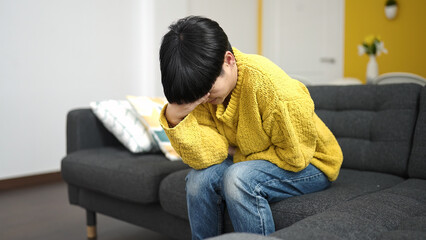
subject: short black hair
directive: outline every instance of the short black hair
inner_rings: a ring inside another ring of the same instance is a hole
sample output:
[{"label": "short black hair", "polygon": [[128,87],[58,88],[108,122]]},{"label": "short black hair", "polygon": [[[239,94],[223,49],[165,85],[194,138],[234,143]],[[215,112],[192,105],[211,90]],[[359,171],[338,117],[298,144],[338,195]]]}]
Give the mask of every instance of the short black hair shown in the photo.
[{"label": "short black hair", "polygon": [[164,94],[169,102],[180,104],[193,102],[207,94],[209,92],[217,78],[221,73],[226,51],[233,52],[227,36],[218,23],[208,18],[197,16],[189,16],[179,20],[169,26],[169,32],[164,35],[160,49],[160,62],[161,76]]}]

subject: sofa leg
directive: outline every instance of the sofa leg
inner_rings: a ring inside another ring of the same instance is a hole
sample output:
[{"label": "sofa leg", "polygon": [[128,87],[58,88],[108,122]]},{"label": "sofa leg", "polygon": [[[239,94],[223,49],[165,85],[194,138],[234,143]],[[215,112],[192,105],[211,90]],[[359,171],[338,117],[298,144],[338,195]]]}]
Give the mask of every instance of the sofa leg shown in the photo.
[{"label": "sofa leg", "polygon": [[96,230],[96,212],[91,211],[87,210],[86,209],[87,227],[87,235],[88,239],[96,239],[97,235]]}]

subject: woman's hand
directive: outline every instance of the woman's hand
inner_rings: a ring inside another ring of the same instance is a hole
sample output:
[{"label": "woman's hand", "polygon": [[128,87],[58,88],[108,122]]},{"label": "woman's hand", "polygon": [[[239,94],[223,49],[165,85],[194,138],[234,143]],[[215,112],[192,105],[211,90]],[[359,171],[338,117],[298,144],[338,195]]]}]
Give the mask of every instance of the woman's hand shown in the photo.
[{"label": "woman's hand", "polygon": [[195,109],[198,105],[203,104],[207,102],[210,95],[210,93],[207,93],[206,95],[192,103],[183,104],[169,103],[165,112],[165,115],[170,127],[174,127],[180,123],[187,115]]},{"label": "woman's hand", "polygon": [[234,156],[234,155],[236,151],[236,147],[230,146],[229,146],[228,150],[228,154],[232,156]]}]

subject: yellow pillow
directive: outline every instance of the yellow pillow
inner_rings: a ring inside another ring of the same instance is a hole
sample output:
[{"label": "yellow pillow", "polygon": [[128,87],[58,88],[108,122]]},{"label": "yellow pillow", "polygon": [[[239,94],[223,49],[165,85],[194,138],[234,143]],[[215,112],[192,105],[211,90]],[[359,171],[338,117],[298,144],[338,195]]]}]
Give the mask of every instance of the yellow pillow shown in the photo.
[{"label": "yellow pillow", "polygon": [[148,130],[151,134],[161,150],[169,160],[175,161],[176,160],[181,160],[180,156],[177,153],[173,148],[167,136],[161,126],[159,122],[160,114],[163,107],[167,102],[165,98],[156,98],[141,96],[127,96],[127,99],[137,113],[138,117],[141,122]]}]

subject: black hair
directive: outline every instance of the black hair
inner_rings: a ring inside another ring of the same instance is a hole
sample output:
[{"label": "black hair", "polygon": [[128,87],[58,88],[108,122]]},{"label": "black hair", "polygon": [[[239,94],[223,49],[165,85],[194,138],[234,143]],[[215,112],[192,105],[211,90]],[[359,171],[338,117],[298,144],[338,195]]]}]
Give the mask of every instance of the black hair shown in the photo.
[{"label": "black hair", "polygon": [[185,18],[181,19],[169,26],[169,32],[164,35],[160,50],[160,62],[161,76],[164,94],[169,102],[180,104],[193,102],[207,94],[222,71],[222,67],[226,51],[233,52],[227,36],[218,23],[208,18],[197,16],[190,16]]}]

